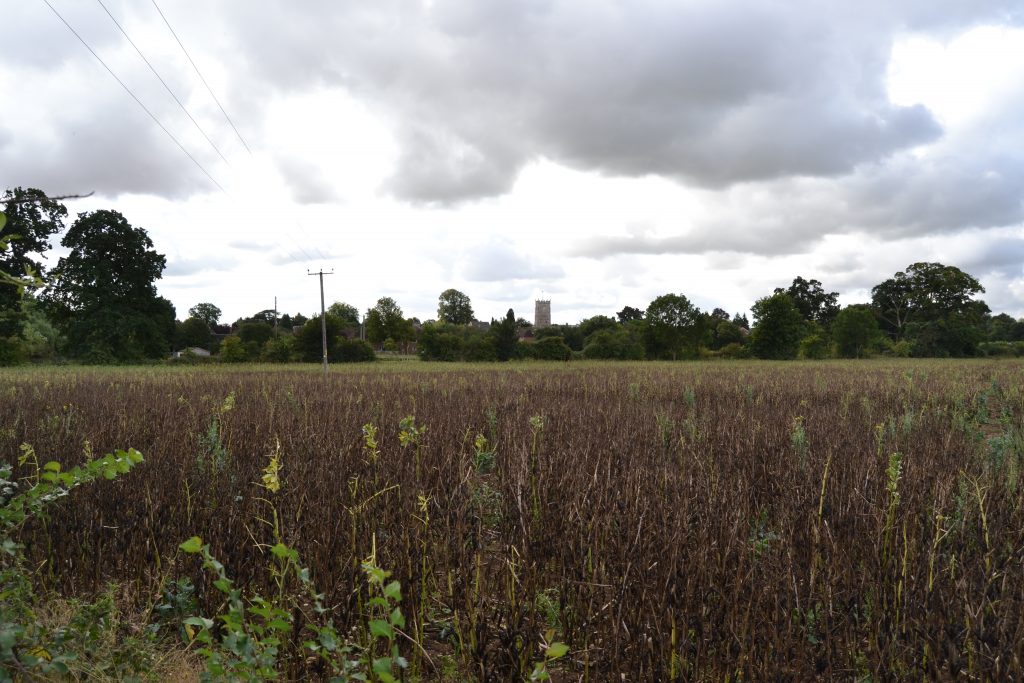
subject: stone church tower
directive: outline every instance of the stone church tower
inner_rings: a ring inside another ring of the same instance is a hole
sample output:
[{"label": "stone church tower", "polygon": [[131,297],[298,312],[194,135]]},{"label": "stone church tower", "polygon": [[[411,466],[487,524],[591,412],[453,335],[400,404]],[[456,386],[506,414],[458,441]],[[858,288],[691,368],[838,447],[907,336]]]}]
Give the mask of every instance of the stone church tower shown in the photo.
[{"label": "stone church tower", "polygon": [[536,329],[547,327],[551,325],[551,304],[550,300],[536,300],[535,303],[534,326]]}]

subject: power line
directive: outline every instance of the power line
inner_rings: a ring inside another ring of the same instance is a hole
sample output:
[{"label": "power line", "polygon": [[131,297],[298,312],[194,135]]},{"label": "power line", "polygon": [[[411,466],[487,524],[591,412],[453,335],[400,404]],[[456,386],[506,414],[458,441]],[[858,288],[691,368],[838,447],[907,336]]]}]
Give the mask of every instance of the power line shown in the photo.
[{"label": "power line", "polygon": [[320,249],[311,238],[309,234],[306,231],[302,223],[296,221],[295,224],[299,229],[302,233],[305,238],[313,242],[313,247],[320,258],[325,261],[329,259]]},{"label": "power line", "polygon": [[[226,190],[184,146],[111,68],[48,0],[42,0],[50,9],[139,106],[193,163],[221,192],[230,197]],[[221,158],[230,166],[224,156],[183,105],[139,48],[113,16],[101,0],[96,0],[154,74],[196,126]],[[154,5],[195,70],[248,152],[252,154],[250,149],[213,92],[155,1]],[[297,240],[291,239],[292,243],[309,262],[316,260]],[[309,235],[301,224],[295,223],[301,233],[309,240]],[[322,260],[330,260],[319,248],[313,247]]]},{"label": "power line", "polygon": [[[96,0],[100,5],[175,101],[221,158],[230,166],[228,161],[171,89],[135,43],[101,0]],[[203,83],[243,145],[251,156],[251,150],[203,76],[201,72],[155,0],[151,0],[155,8]],[[297,240],[290,240],[305,257],[309,262],[315,259]],[[328,260],[327,256],[314,243],[313,248],[318,256],[323,260]],[[295,223],[307,241],[310,237],[304,227],[299,223]]]},{"label": "power line", "polygon": [[103,60],[98,54],[67,21],[48,0],[42,0],[72,33],[100,63],[107,71],[178,147],[202,172],[222,192],[227,195],[226,191],[213,177],[178,140],[142,102],[135,94],[114,72]]},{"label": "power line", "polygon": [[114,24],[120,31],[171,96],[178,105],[224,162],[230,166],[230,163],[212,140],[161,76],[121,25],[112,14],[102,0],[96,0]]},{"label": "power line", "polygon": [[209,93],[216,103],[227,121],[236,134],[238,138],[250,155],[252,154],[251,150],[209,85],[194,61],[155,0],[151,0],[154,6],[186,56]]}]

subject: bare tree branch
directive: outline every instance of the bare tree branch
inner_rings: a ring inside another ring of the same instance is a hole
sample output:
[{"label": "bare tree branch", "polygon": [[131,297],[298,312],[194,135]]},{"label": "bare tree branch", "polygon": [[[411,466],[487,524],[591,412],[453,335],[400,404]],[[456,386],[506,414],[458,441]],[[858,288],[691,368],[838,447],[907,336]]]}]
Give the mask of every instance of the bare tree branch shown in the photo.
[{"label": "bare tree branch", "polygon": [[[91,197],[95,191],[91,191],[85,194],[71,194],[56,196],[48,196],[45,198],[52,200],[81,199]],[[3,200],[4,205],[29,203],[39,201],[39,198],[29,197],[31,198],[16,199],[14,198]]]}]

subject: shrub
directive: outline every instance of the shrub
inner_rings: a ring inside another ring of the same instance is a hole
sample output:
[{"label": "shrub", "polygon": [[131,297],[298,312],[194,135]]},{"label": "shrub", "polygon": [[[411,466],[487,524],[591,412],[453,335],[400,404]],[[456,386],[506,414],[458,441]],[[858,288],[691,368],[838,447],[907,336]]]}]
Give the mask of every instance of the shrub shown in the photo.
[{"label": "shrub", "polygon": [[820,360],[828,357],[828,345],[825,339],[819,334],[811,334],[803,338],[800,343],[799,352],[799,357],[803,359],[816,360]]},{"label": "shrub", "polygon": [[242,340],[237,335],[230,335],[221,341],[219,358],[222,362],[233,363],[245,362],[248,358],[248,353]]},{"label": "shrub", "polygon": [[534,344],[534,357],[540,360],[560,360],[564,361],[572,359],[572,351],[566,343],[564,338],[555,336],[542,339]]},{"label": "shrub", "polygon": [[336,344],[334,353],[330,358],[332,361],[345,363],[358,362],[370,362],[376,360],[376,356],[371,345],[364,340],[352,339],[341,337]]}]

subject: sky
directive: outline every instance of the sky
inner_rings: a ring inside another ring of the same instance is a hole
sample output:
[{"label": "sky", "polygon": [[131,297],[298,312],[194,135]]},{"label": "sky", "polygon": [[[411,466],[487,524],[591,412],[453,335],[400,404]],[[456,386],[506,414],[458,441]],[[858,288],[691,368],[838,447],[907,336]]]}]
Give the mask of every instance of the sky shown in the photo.
[{"label": "sky", "polygon": [[535,298],[551,299],[552,322],[567,323],[646,304],[664,293],[682,293],[703,310],[748,311],[754,301],[797,277],[817,278],[845,304],[869,301],[871,287],[919,260],[956,265],[981,280],[991,310],[1024,317],[1024,6],[1017,0],[743,0],[309,0],[305,2],[222,0],[24,0],[5,3],[0,56],[0,187],[37,187],[52,195],[94,192],[90,198],[66,201],[70,213],[113,208],[147,232],[168,263],[157,290],[173,302],[182,320],[196,302],[214,302],[227,322],[266,309],[311,315],[320,309],[316,271],[324,270],[325,301],[344,301],[366,311],[383,295],[394,298],[409,317],[435,318],[439,293],[452,286],[470,296],[477,317],[532,316]]}]

